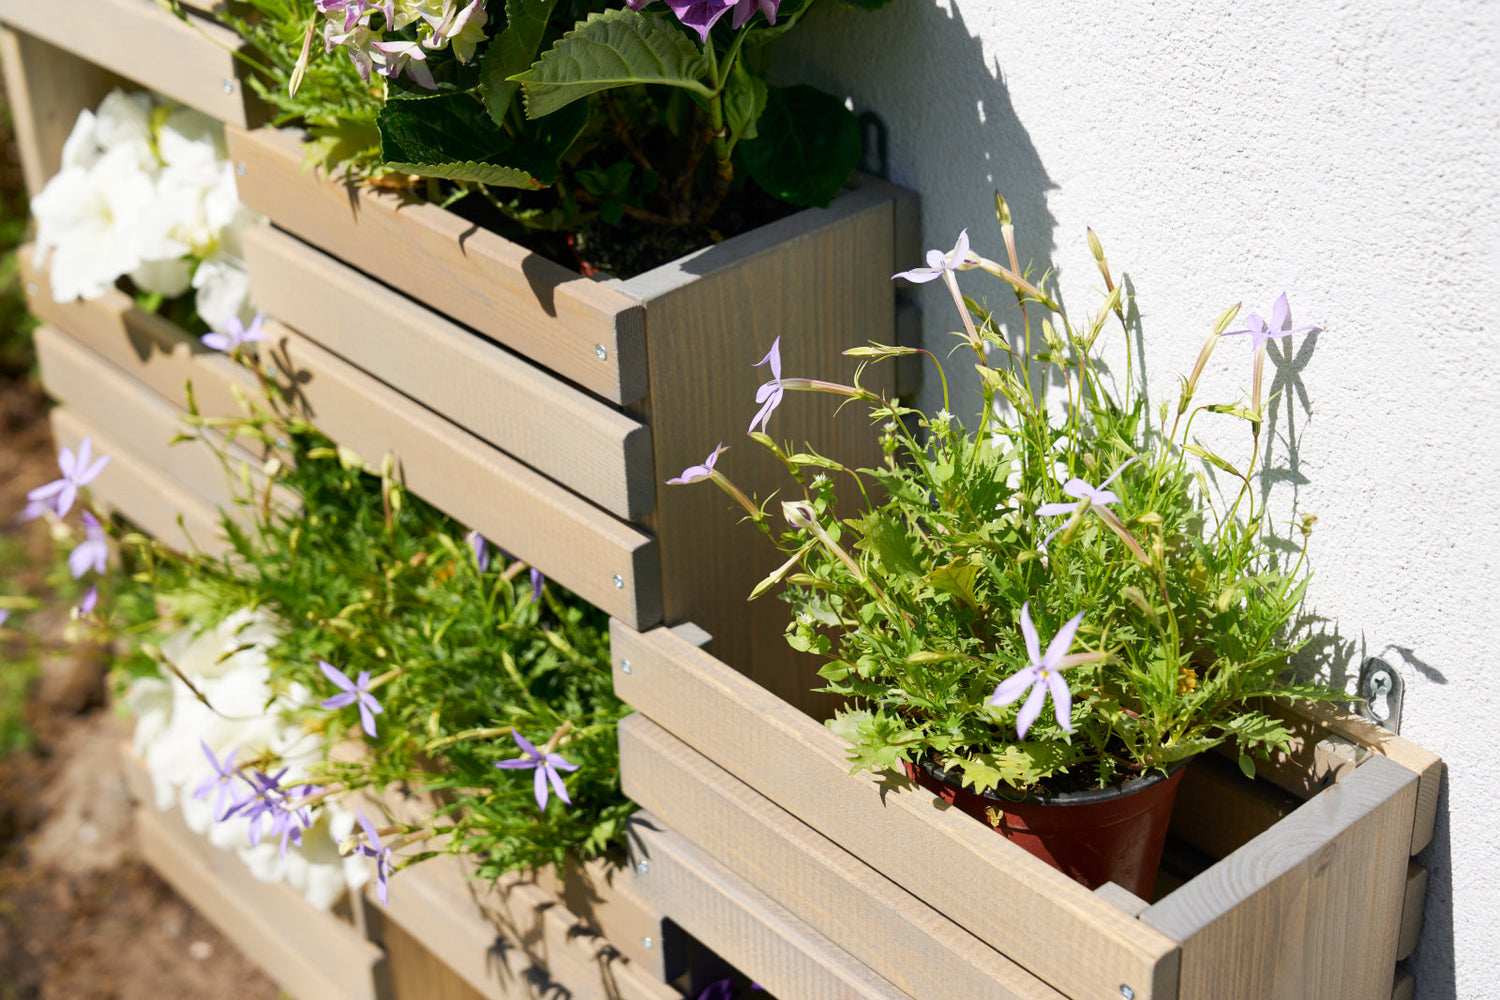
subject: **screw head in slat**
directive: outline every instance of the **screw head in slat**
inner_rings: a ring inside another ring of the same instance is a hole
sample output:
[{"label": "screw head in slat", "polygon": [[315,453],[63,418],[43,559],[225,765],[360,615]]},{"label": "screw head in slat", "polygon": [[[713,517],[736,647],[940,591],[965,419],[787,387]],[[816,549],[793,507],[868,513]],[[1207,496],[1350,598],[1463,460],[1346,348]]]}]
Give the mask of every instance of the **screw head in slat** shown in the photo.
[{"label": "screw head in slat", "polygon": [[632,673],[632,663],[628,660],[621,660],[621,671],[627,675]]},{"label": "screw head in slat", "polygon": [[608,354],[606,347],[602,344],[596,344],[595,351],[597,358],[601,361],[607,360]]}]

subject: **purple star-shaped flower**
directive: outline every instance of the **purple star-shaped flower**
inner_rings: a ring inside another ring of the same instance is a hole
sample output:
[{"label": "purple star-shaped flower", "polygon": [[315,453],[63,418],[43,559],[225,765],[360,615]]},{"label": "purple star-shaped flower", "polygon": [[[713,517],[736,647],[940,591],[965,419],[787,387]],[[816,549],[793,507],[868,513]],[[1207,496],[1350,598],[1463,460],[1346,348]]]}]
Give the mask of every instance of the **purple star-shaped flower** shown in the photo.
[{"label": "purple star-shaped flower", "polygon": [[63,477],[27,492],[28,501],[52,501],[49,505],[60,517],[66,516],[76,499],[80,489],[94,480],[111,460],[109,456],[101,456],[96,460],[92,460],[92,446],[91,437],[85,435],[76,454],[66,446],[59,451],[58,464]]},{"label": "purple star-shaped flower", "polygon": [[361,671],[353,682],[343,673],[325,661],[319,660],[319,666],[325,676],[344,691],[323,701],[320,706],[325,709],[337,709],[358,703],[362,727],[365,733],[373,739],[377,736],[374,715],[383,713],[383,709],[368,689],[370,676],[368,671]]},{"label": "purple star-shaped flower", "polygon": [[697,482],[711,477],[719,455],[727,449],[726,445],[721,441],[712,453],[706,458],[702,464],[688,467],[679,476],[666,480],[666,484],[687,484]]},{"label": "purple star-shaped flower", "polygon": [[580,766],[569,762],[556,753],[542,754],[534,745],[518,732],[512,730],[513,740],[525,756],[494,763],[495,767],[505,769],[535,769],[534,780],[534,792],[539,810],[545,810],[548,799],[548,782],[563,802],[572,804],[558,770],[575,771]]},{"label": "purple star-shaped flower", "polygon": [[75,610],[78,615],[83,616],[89,615],[93,613],[96,607],[98,599],[98,590],[97,586],[91,586],[84,596]]},{"label": "purple star-shaped flower", "polygon": [[[1140,459],[1136,457],[1130,459],[1117,468],[1101,485],[1095,488],[1080,478],[1069,479],[1062,487],[1065,494],[1078,499],[1072,503],[1046,503],[1036,510],[1036,515],[1047,517],[1071,514],[1078,509],[1082,501],[1088,500],[1092,509],[1113,528],[1123,532],[1123,527],[1114,514],[1106,509],[1107,505],[1120,502],[1120,498],[1112,491],[1106,488],[1126,469]],[[1063,528],[1059,527],[1046,536],[1041,547],[1044,552],[1048,544]]]},{"label": "purple star-shaped flower", "polygon": [[108,548],[105,532],[96,517],[90,511],[85,511],[82,516],[86,535],[85,540],[75,547],[68,557],[68,565],[74,579],[79,579],[91,569],[96,573],[103,574],[107,565]]},{"label": "purple star-shaped flower", "polygon": [[925,283],[942,277],[951,287],[956,288],[955,272],[968,266],[973,266],[976,262],[970,251],[970,242],[965,228],[957,239],[953,248],[946,253],[937,249],[932,249],[927,252],[928,267],[920,267],[897,273],[892,278],[903,278],[914,283]]},{"label": "purple star-shaped flower", "polygon": [[472,530],[466,535],[466,540],[470,545],[479,570],[482,574],[488,570],[490,559],[487,540],[476,531]]},{"label": "purple star-shaped flower", "polygon": [[392,849],[382,845],[378,832],[374,826],[361,810],[357,810],[358,820],[368,843],[359,846],[355,852],[359,854],[376,860],[377,894],[383,906],[388,904],[388,885],[392,867]]},{"label": "purple star-shaped flower", "polygon": [[194,793],[193,798],[199,799],[217,790],[214,806],[214,820],[223,821],[238,804],[234,799],[234,795],[238,773],[234,765],[234,759],[238,750],[231,750],[222,761],[216,757],[206,743],[200,738],[200,744],[214,771],[214,775],[204,780]]},{"label": "purple star-shaped flower", "polygon": [[761,385],[757,391],[755,401],[761,404],[761,408],[752,419],[747,433],[753,432],[758,422],[764,434],[771,414],[781,403],[785,390],[782,384],[781,373],[782,368],[779,347],[780,336],[778,336],[765,357],[755,363],[753,367],[769,364],[772,379]]},{"label": "purple star-shaped flower", "polygon": [[1000,706],[1012,704],[1029,687],[1030,694],[1020,711],[1017,720],[1017,736],[1022,740],[1039,715],[1045,699],[1050,690],[1058,723],[1066,732],[1071,732],[1071,692],[1060,674],[1060,670],[1097,657],[1093,654],[1068,655],[1069,648],[1083,617],[1083,612],[1069,620],[1054,636],[1044,656],[1040,651],[1039,637],[1029,615],[1029,601],[1021,609],[1021,628],[1031,664],[999,683],[988,704]]},{"label": "purple star-shaped flower", "polygon": [[541,600],[545,578],[542,572],[535,567],[531,567],[529,571],[529,577],[532,589],[531,594],[533,603]]},{"label": "purple star-shaped flower", "polygon": [[264,314],[257,313],[247,328],[244,326],[237,316],[231,316],[226,320],[224,332],[211,332],[202,336],[200,340],[203,345],[211,349],[227,353],[249,343],[266,341],[268,337],[262,330]]},{"label": "purple star-shaped flower", "polygon": [[252,790],[234,806],[225,816],[237,814],[249,821],[248,836],[252,846],[257,846],[262,838],[262,825],[269,819],[272,836],[280,835],[284,828],[282,815],[285,811],[285,794],[280,786],[280,779],[288,772],[285,767],[273,776],[257,770],[248,780]]},{"label": "purple star-shaped flower", "polygon": [[1221,336],[1251,335],[1253,360],[1252,385],[1252,410],[1259,412],[1265,353],[1263,348],[1269,340],[1287,337],[1293,334],[1318,330],[1316,324],[1297,328],[1285,328],[1291,316],[1287,296],[1283,291],[1274,304],[1269,324],[1257,314],[1251,313],[1247,318],[1248,328],[1225,332]]},{"label": "purple star-shaped flower", "polygon": [[0,627],[3,627],[6,622],[12,613],[9,609],[0,609]]}]

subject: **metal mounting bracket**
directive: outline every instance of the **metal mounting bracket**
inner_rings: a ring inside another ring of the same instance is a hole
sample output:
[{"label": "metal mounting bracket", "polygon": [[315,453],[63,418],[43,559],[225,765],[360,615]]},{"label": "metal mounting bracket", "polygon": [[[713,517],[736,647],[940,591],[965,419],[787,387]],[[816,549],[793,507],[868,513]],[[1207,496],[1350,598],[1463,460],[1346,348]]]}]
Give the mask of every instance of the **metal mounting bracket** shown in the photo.
[{"label": "metal mounting bracket", "polygon": [[1399,674],[1388,664],[1379,658],[1370,657],[1362,664],[1357,695],[1363,700],[1358,710],[1361,715],[1394,733],[1399,733],[1404,696],[1404,684]]}]

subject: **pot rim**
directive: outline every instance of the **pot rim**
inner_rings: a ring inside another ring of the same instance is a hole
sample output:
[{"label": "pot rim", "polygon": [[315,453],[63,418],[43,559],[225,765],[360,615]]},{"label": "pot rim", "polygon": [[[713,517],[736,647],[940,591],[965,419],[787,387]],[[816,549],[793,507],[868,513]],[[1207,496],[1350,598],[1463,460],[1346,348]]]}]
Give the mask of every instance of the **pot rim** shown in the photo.
[{"label": "pot rim", "polygon": [[1047,796],[1027,795],[1017,798],[1004,797],[992,791],[976,792],[950,777],[951,772],[925,759],[915,762],[915,766],[944,784],[968,795],[972,795],[1002,807],[1008,805],[1064,806],[1091,804],[1125,798],[1172,779],[1186,767],[1192,758],[1187,758],[1177,762],[1166,770],[1133,777],[1121,783],[1101,788],[1059,793]]}]

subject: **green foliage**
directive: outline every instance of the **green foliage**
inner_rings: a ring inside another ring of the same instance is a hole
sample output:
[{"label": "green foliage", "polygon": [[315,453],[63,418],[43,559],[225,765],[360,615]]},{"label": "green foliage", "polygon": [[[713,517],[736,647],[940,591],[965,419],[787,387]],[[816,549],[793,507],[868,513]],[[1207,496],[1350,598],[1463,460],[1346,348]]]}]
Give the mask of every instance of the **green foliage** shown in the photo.
[{"label": "green foliage", "polygon": [[[233,550],[222,558],[177,556],[143,541],[136,557],[134,608],[164,607],[166,618],[139,612],[134,632],[144,645],[185,622],[208,626],[245,607],[265,607],[284,624],[285,632],[271,653],[274,686],[303,685],[314,694],[302,719],[329,747],[355,739],[367,743],[364,754],[331,756],[320,779],[343,790],[408,785],[431,792],[442,807],[432,822],[433,849],[476,854],[485,875],[561,861],[569,853],[588,858],[621,846],[625,820],[634,807],[620,794],[615,725],[628,709],[612,692],[607,616],[549,582],[536,602],[524,564],[510,562],[481,573],[460,525],[403,489],[386,462],[382,471],[369,468],[347,449],[336,448],[288,411],[273,388],[267,402],[242,419],[188,421],[274,453],[267,485],[240,498],[254,522],[246,529],[225,518]],[[533,797],[532,772],[495,769],[494,762],[519,755],[509,734],[512,727],[540,747],[552,738],[558,751],[581,768],[567,776],[571,807],[554,796],[540,815]],[[360,733],[357,710],[322,711],[316,703],[333,690],[316,666],[321,658],[350,674],[368,669],[383,710],[374,741]],[[287,511],[271,500],[271,486],[290,491],[301,509]]]},{"label": "green foliage", "polygon": [[[978,266],[1019,290],[1026,315],[1024,342],[1008,342],[981,305],[971,301],[959,337],[979,368],[984,388],[978,425],[968,430],[945,413],[931,418],[853,387],[847,394],[869,401],[886,456],[885,465],[853,474],[860,493],[853,501],[837,496],[848,475],[806,477],[806,468],[827,466],[760,438],[791,469],[815,515],[776,539],[795,559],[779,572],[795,616],[786,635],[792,647],[824,655],[826,689],[847,700],[832,726],[851,741],[854,768],[876,769],[926,759],[980,790],[1060,791],[1105,784],[1168,766],[1227,742],[1237,745],[1243,767],[1288,743],[1289,732],[1257,706],[1261,698],[1339,699],[1338,693],[1287,679],[1288,658],[1300,644],[1287,638],[1303,598],[1305,548],[1271,536],[1250,484],[1228,461],[1191,442],[1192,419],[1203,410],[1238,417],[1252,432],[1251,470],[1259,454],[1260,415],[1217,407],[1190,408],[1194,380],[1188,380],[1174,421],[1159,421],[1128,375],[1118,398],[1090,350],[1122,298],[1115,289],[1098,315],[1076,328],[1039,284],[981,257]],[[1062,673],[1072,693],[1071,734],[1055,720],[1050,701],[1022,739],[1016,732],[1021,700],[1000,708],[988,703],[1000,682],[1031,664],[1018,621],[1027,602],[1044,647],[1070,618],[1084,613],[1072,651],[1092,656]],[[1119,501],[1054,517],[1037,516],[1038,507],[1079,499],[1062,491],[1067,479],[1099,484],[1119,472],[1109,486]],[[1220,504],[1199,484],[1205,462],[1245,480]],[[1047,386],[1067,390],[1064,412],[1044,398]],[[902,352],[878,346],[853,352],[879,360]],[[926,428],[925,440],[912,433],[914,420]]]},{"label": "green foliage", "polygon": [[801,85],[790,87],[770,87],[755,135],[740,146],[745,169],[761,187],[778,199],[799,205],[825,207],[838,192],[858,164],[863,146],[856,117],[836,97],[812,87]]}]

